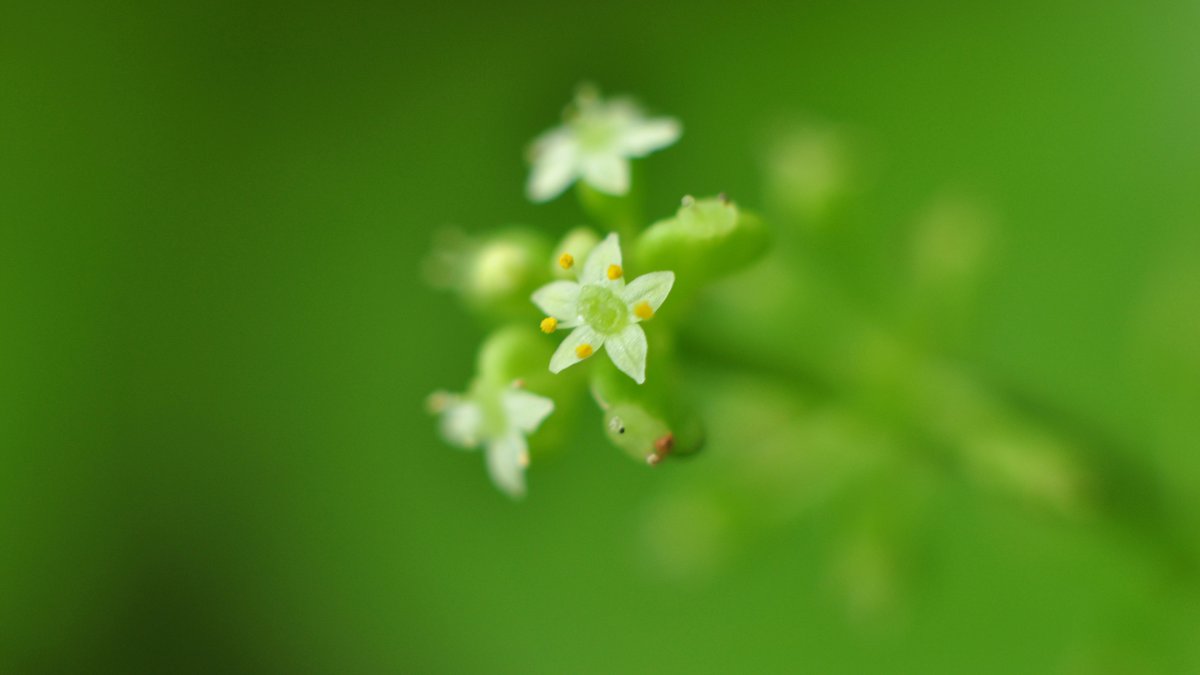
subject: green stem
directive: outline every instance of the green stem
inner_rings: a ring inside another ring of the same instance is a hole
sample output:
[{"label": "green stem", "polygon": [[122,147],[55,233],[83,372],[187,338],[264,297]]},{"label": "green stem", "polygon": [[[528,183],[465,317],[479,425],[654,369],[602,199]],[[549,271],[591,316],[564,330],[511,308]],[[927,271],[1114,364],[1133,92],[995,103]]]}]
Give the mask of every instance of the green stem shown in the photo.
[{"label": "green stem", "polygon": [[624,241],[632,241],[640,232],[644,223],[641,191],[639,181],[633,180],[629,192],[624,195],[611,195],[597,190],[583,181],[576,183],[576,193],[582,208],[595,223],[610,231],[617,232]]},{"label": "green stem", "polygon": [[756,372],[806,392],[827,396],[907,440],[906,446],[935,450],[931,458],[981,483],[1070,518],[1097,516],[1126,525],[1126,530],[1148,539],[1177,566],[1194,572],[1194,553],[1165,509],[1152,506],[1144,497],[1158,493],[1158,478],[1130,452],[1111,451],[1112,444],[1078,434],[1064,419],[1016,403],[1023,398],[990,385],[954,363],[915,348],[871,320],[828,283],[775,258],[747,276],[722,286],[706,299],[704,312],[681,331],[681,357]]}]

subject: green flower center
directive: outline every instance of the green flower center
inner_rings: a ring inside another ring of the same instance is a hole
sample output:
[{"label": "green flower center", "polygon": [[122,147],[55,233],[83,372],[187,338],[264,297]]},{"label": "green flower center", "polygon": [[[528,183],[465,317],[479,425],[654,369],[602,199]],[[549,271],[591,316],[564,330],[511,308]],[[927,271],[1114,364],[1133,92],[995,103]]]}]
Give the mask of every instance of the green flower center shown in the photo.
[{"label": "green flower center", "polygon": [[582,118],[575,122],[574,127],[579,144],[586,151],[600,151],[609,147],[613,142],[617,133],[617,128],[612,122],[606,119]]},{"label": "green flower center", "polygon": [[497,438],[507,431],[508,424],[501,399],[502,391],[498,385],[479,379],[473,386],[469,396],[482,410],[481,441],[486,439]]},{"label": "green flower center", "polygon": [[580,292],[578,308],[580,314],[586,323],[596,331],[606,334],[614,334],[623,329],[629,322],[629,307],[621,298],[608,287],[590,284],[584,286]]}]

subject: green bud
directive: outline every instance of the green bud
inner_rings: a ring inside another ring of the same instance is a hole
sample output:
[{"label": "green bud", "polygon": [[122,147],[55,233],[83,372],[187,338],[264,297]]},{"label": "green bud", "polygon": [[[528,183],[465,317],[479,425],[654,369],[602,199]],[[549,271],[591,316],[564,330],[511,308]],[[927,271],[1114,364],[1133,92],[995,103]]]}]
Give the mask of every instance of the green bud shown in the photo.
[{"label": "green bud", "polygon": [[534,314],[529,299],[531,292],[552,278],[545,264],[550,254],[550,245],[544,236],[525,228],[509,227],[494,234],[479,238],[452,231],[434,241],[434,249],[426,261],[426,276],[432,285],[456,291],[470,307],[487,316],[528,316]]},{"label": "green bud", "polygon": [[943,295],[967,294],[972,288],[987,260],[994,228],[992,215],[982,206],[970,199],[958,196],[945,196],[934,202],[916,224],[913,235],[912,256],[913,275],[920,289]]},{"label": "green bud", "polygon": [[526,378],[536,371],[544,370],[550,353],[549,345],[543,340],[535,329],[525,325],[515,324],[497,330],[487,337],[480,349],[477,358],[477,372],[480,377],[489,381],[507,385],[514,380]]},{"label": "green bud", "polygon": [[830,217],[846,199],[853,188],[859,167],[855,166],[852,139],[842,130],[827,125],[815,124],[800,124],[774,137],[765,159],[766,199],[773,212],[788,219],[796,219],[805,227],[815,229],[832,225]]},{"label": "green bud", "polygon": [[648,412],[644,407],[635,403],[618,403],[608,408],[604,415],[605,430],[610,441],[636,460],[655,464],[668,454],[672,448],[674,439],[670,429],[664,421]]},{"label": "green bud", "polygon": [[974,302],[987,265],[995,227],[991,214],[974,200],[962,196],[946,195],[933,202],[916,222],[913,230],[910,259],[910,278],[905,300],[911,336],[923,344],[951,347],[965,339],[978,303]]},{"label": "green bud", "polygon": [[750,265],[764,254],[769,244],[769,232],[757,216],[741,210],[724,196],[699,200],[686,196],[675,217],[657,222],[644,232],[634,244],[633,255],[640,269],[651,270],[673,270],[677,276],[677,288],[684,286],[688,292],[707,282]]},{"label": "green bud", "polygon": [[704,440],[703,428],[696,416],[684,410],[677,398],[672,396],[665,386],[651,383],[639,386],[617,371],[611,364],[603,365],[598,363],[592,374],[592,394],[604,411],[605,432],[611,442],[636,460],[656,465],[668,456],[695,454],[702,447]]}]

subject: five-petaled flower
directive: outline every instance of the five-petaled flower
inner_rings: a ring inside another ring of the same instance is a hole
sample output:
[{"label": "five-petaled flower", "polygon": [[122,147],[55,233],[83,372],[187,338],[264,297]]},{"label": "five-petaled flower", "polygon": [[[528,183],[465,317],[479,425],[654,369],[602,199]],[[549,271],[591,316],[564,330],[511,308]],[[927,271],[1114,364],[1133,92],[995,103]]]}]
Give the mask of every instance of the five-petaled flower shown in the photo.
[{"label": "five-petaled flower", "polygon": [[640,384],[644,382],[647,351],[646,335],[639,322],[652,318],[668,295],[675,280],[674,272],[662,271],[647,273],[625,284],[618,236],[614,232],[593,248],[579,274],[579,283],[563,280],[550,283],[536,291],[532,297],[533,302],[548,315],[541,325],[543,331],[549,333],[561,328],[574,328],[552,356],[549,369],[556,373],[587,358],[604,346],[615,366]]},{"label": "five-petaled flower", "polygon": [[570,108],[563,125],[545,132],[534,140],[530,152],[533,168],[527,184],[527,195],[533,202],[546,202],[558,196],[578,178],[597,190],[611,195],[625,195],[630,187],[630,159],[644,156],[674,143],[681,134],[681,124],[676,120],[668,117],[648,118],[634,102],[622,98],[603,100],[591,88],[583,88],[577,96],[574,106]]},{"label": "five-petaled flower", "polygon": [[507,387],[480,382],[466,396],[436,392],[430,399],[430,409],[441,414],[441,432],[447,442],[465,449],[476,449],[481,443],[485,449],[488,472],[494,484],[513,498],[523,497],[526,491],[524,472],[530,461],[526,436],[533,433],[554,409],[554,401],[516,387]]}]

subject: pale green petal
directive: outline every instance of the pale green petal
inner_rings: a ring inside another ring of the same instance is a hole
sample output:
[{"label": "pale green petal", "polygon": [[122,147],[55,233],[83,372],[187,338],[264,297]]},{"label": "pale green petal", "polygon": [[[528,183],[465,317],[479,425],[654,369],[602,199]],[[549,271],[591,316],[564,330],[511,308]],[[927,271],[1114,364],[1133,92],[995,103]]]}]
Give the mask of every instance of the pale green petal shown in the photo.
[{"label": "pale green petal", "polygon": [[[675,274],[670,271],[658,271],[641,275],[629,283],[621,292],[622,299],[632,307],[643,301],[648,303],[652,310],[656,312],[666,299],[675,281]],[[640,319],[634,314],[635,321]]]},{"label": "pale green petal", "polygon": [[618,235],[611,232],[607,237],[594,247],[590,253],[580,275],[580,282],[585,283],[608,283],[607,270],[612,265],[622,266],[622,255]]},{"label": "pale green petal", "polygon": [[641,122],[644,118],[641,108],[633,99],[624,96],[610,98],[604,105],[603,116],[608,124],[622,131]]},{"label": "pale green petal", "polygon": [[441,432],[444,439],[451,444],[468,449],[476,447],[480,444],[484,416],[481,406],[472,401],[458,399],[447,403],[442,412],[441,421]]},{"label": "pale green petal", "polygon": [[681,135],[682,131],[681,123],[672,118],[655,118],[653,119],[640,119],[632,123],[619,140],[622,152],[627,156],[634,157],[640,157],[675,143]]},{"label": "pale green petal", "polygon": [[499,438],[489,441],[486,448],[486,461],[490,478],[496,486],[511,497],[520,498],[524,496],[526,491],[524,474],[528,459],[527,443],[520,433],[512,432]]},{"label": "pale green petal", "polygon": [[629,190],[630,184],[630,166],[628,160],[615,152],[607,152],[603,154],[584,156],[580,164],[580,175],[590,186],[601,192],[618,196],[626,194]]},{"label": "pale green petal", "polygon": [[578,313],[577,306],[581,288],[578,283],[564,280],[551,282],[540,288],[532,294],[532,300],[544,313],[558,320],[563,327],[570,327],[578,323]]},{"label": "pale green petal", "polygon": [[526,189],[528,198],[535,202],[546,202],[558,196],[578,177],[579,159],[577,143],[569,130],[558,128],[548,132],[536,140],[531,151],[533,165]]},{"label": "pale green petal", "polygon": [[593,354],[599,352],[606,338],[585,324],[572,331],[562,343],[551,358],[549,369],[553,373],[557,373],[584,359],[579,357],[576,350],[580,345],[587,344],[591,346]]},{"label": "pale green petal", "polygon": [[613,363],[623,372],[630,376],[639,384],[644,383],[647,352],[647,340],[643,329],[638,324],[631,324],[615,336],[610,336],[605,347]]},{"label": "pale green petal", "polygon": [[510,427],[525,434],[532,434],[554,409],[554,403],[551,399],[543,397],[521,389],[508,389],[502,393],[502,403],[505,416]]}]

